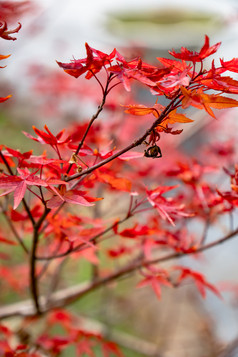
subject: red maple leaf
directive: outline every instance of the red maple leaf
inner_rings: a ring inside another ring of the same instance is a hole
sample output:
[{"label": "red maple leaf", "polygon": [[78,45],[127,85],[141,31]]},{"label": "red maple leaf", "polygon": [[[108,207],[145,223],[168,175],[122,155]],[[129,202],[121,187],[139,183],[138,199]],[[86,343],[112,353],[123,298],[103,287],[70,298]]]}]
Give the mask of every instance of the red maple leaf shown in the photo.
[{"label": "red maple leaf", "polygon": [[160,186],[153,190],[147,190],[146,189],[148,202],[157,210],[162,219],[166,220],[166,219],[173,225],[175,225],[172,216],[180,216],[187,217],[192,215],[193,214],[185,213],[184,210],[184,204],[177,204],[175,200],[171,197],[165,198],[167,197],[163,197],[163,194],[179,186]]},{"label": "red maple leaf", "polygon": [[200,51],[201,52],[191,51],[186,48],[182,47],[180,53],[176,53],[174,50],[169,52],[173,57],[187,61],[198,62],[200,62],[209,56],[213,54],[217,51],[221,44],[221,42],[218,43],[210,47],[209,40],[209,38],[206,34],[204,44]]},{"label": "red maple leaf", "polygon": [[138,287],[143,287],[147,285],[151,285],[158,298],[159,300],[161,296],[161,285],[166,285],[164,286],[172,287],[172,285],[170,281],[169,282],[169,277],[168,273],[164,270],[161,270],[158,274],[154,275],[149,275],[145,277],[142,281],[141,280],[137,286]]},{"label": "red maple leaf", "polygon": [[178,278],[178,283],[179,283],[183,280],[188,278],[192,278],[194,280],[195,284],[203,298],[207,297],[206,296],[206,290],[204,289],[208,289],[210,290],[216,295],[220,298],[221,298],[221,294],[220,293],[215,286],[208,282],[204,276],[200,273],[196,271],[194,271],[186,267],[178,266],[177,266],[173,268],[180,270],[181,272],[180,276]]},{"label": "red maple leaf", "polygon": [[95,198],[88,196],[86,192],[84,191],[80,191],[75,189],[64,192],[60,192],[59,188],[57,191],[55,188],[54,192],[57,194],[52,197],[52,198],[48,200],[47,205],[48,208],[52,209],[57,208],[63,204],[64,203],[76,204],[84,206],[91,206],[95,205],[91,202],[97,201],[103,199],[101,198]]},{"label": "red maple leaf", "polygon": [[3,192],[0,196],[6,195],[14,191],[14,204],[13,209],[16,209],[22,200],[26,192],[27,186],[36,186],[49,187],[53,190],[52,185],[67,184],[63,181],[53,179],[43,180],[37,176],[36,176],[27,169],[23,169],[17,168],[19,175],[20,176],[14,175],[9,176],[5,175],[0,178],[0,189],[5,189],[8,191]]},{"label": "red maple leaf", "polygon": [[222,67],[226,70],[233,72],[238,73],[238,58],[233,58],[232,60],[228,61],[223,61],[221,58],[220,60]]},{"label": "red maple leaf", "polygon": [[8,29],[7,24],[5,21],[0,21],[0,37],[6,40],[16,40],[16,37],[14,37],[10,36],[14,33],[18,33],[22,26],[18,21],[18,26],[14,29],[10,30]]},{"label": "red maple leaf", "polygon": [[48,144],[52,146],[55,146],[62,145],[71,141],[70,135],[63,140],[60,140],[65,131],[64,129],[59,132],[58,134],[54,135],[53,134],[45,124],[44,128],[46,132],[42,131],[43,130],[38,129],[34,126],[33,125],[33,129],[38,136],[37,138],[33,137],[31,134],[24,132],[23,133],[29,138],[42,144]]},{"label": "red maple leaf", "polygon": [[56,61],[59,66],[67,73],[76,78],[87,72],[86,77],[88,79],[89,79],[95,74],[99,72],[104,66],[109,64],[110,65],[112,60],[115,56],[116,54],[116,50],[114,49],[109,55],[100,51],[97,50],[89,46],[88,43],[85,43],[86,51],[87,53],[87,57],[83,59],[73,60],[69,63],[64,63]]}]

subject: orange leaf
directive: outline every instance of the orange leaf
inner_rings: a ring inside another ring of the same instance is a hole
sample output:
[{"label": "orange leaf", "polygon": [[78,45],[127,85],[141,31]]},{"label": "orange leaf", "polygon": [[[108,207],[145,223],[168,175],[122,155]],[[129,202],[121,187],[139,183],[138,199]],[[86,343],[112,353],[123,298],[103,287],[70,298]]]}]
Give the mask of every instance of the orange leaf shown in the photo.
[{"label": "orange leaf", "polygon": [[11,56],[12,55],[0,55],[0,60],[6,59],[7,58]]},{"label": "orange leaf", "polygon": [[163,106],[159,104],[156,104],[152,107],[147,107],[143,105],[130,105],[126,111],[125,109],[125,113],[134,114],[132,115],[142,116],[150,114],[152,114],[157,118],[159,118],[161,112],[164,108]]},{"label": "orange leaf", "polygon": [[209,104],[212,108],[221,109],[229,108],[233,107],[237,107],[238,105],[238,101],[234,99],[226,97],[214,95],[209,95],[210,99]]},{"label": "orange leaf", "polygon": [[181,91],[184,96],[183,100],[182,101],[182,108],[186,108],[190,105],[192,105],[200,109],[204,108],[207,112],[210,115],[214,118],[216,117],[211,109],[211,108],[220,109],[224,109],[238,106],[238,102],[234,99],[217,95],[211,94],[212,95],[205,94],[201,91],[203,90],[197,91],[193,91],[185,89],[187,88],[181,87]]},{"label": "orange leaf", "polygon": [[109,184],[114,188],[118,190],[125,191],[131,191],[131,181],[125,178],[118,178],[106,173],[97,173],[98,177],[100,180],[101,181]]},{"label": "orange leaf", "polygon": [[183,114],[175,112],[177,111],[175,110],[169,113],[169,114],[162,123],[170,124],[179,123],[187,123],[195,121],[187,117]]},{"label": "orange leaf", "polygon": [[11,96],[11,95],[6,96],[8,97],[1,97],[0,99],[0,103],[5,101],[9,99]]}]

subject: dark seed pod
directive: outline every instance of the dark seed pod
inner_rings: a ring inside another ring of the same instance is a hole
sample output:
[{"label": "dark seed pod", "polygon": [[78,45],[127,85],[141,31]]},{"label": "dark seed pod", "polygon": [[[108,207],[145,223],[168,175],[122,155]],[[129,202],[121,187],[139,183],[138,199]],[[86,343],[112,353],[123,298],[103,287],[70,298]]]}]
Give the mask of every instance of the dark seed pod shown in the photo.
[{"label": "dark seed pod", "polygon": [[162,153],[160,147],[156,145],[149,147],[146,151],[145,149],[144,156],[147,157],[154,158],[158,158],[162,157]]}]

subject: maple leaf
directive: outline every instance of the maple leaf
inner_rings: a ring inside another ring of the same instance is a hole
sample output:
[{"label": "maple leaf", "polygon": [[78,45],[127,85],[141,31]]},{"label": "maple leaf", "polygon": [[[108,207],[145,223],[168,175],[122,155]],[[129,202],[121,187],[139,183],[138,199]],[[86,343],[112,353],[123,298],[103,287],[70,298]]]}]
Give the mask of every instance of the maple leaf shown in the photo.
[{"label": "maple leaf", "polygon": [[120,258],[122,256],[126,254],[132,254],[132,249],[124,245],[120,245],[120,246],[114,249],[111,249],[107,250],[107,252],[108,256],[114,259],[116,258]]},{"label": "maple leaf", "polygon": [[[150,114],[153,114],[154,117],[158,119],[160,115],[164,109],[164,106],[161,105],[156,103],[153,107],[149,107],[142,105],[129,105],[125,111],[125,113],[133,114],[134,115],[138,116],[142,116]],[[177,113],[176,109],[172,111],[162,120],[161,124],[162,124],[163,128],[160,130],[166,132],[166,130],[167,124],[182,123],[186,123],[193,122],[194,120],[187,118],[184,114],[180,113]],[[174,135],[174,132],[170,132],[168,128],[167,132],[169,132]],[[181,131],[177,132],[175,133],[177,134],[181,132]]]},{"label": "maple leaf", "polygon": [[181,113],[177,113],[176,109],[172,111],[165,117],[166,118],[162,120],[161,124],[164,125],[178,123],[189,123],[195,121],[187,117],[183,114]]},{"label": "maple leaf", "polygon": [[18,25],[15,29],[11,30],[8,29],[7,24],[5,21],[0,21],[0,37],[6,40],[16,40],[16,37],[14,37],[10,36],[14,33],[18,33],[22,26],[18,21]]},{"label": "maple leaf", "polygon": [[117,53],[117,59],[120,63],[116,65],[109,67],[109,71],[117,76],[117,77],[122,83],[124,87],[129,92],[131,88],[130,84],[130,80],[133,79],[138,81],[150,87],[156,87],[156,81],[162,77],[170,71],[167,69],[159,69],[146,63],[142,62],[140,58],[127,62],[121,55]]},{"label": "maple leaf", "polygon": [[168,51],[173,57],[187,61],[197,62],[201,62],[202,61],[206,58],[213,54],[217,51],[221,44],[221,42],[218,43],[210,47],[209,40],[209,38],[206,34],[204,44],[200,51],[201,52],[191,51],[186,48],[182,47],[180,53],[176,53],[173,49],[173,51]]},{"label": "maple leaf", "polygon": [[207,166],[199,164],[194,158],[191,163],[183,162],[181,161],[177,162],[177,166],[173,168],[167,170],[166,173],[169,177],[175,177],[181,180],[186,184],[189,184],[193,186],[197,185],[201,180],[203,175],[207,173],[213,172],[217,169],[213,166]]},{"label": "maple leaf", "polygon": [[125,113],[134,114],[132,115],[141,116],[152,114],[158,119],[161,113],[164,110],[164,106],[161,105],[156,103],[153,107],[149,107],[142,105],[129,105],[125,111]]},{"label": "maple leaf", "polygon": [[117,345],[113,342],[109,341],[103,341],[102,344],[102,350],[104,357],[108,357],[112,356],[112,353],[115,356],[122,357],[124,356]]},{"label": "maple leaf", "polygon": [[74,190],[70,190],[63,193],[58,190],[53,191],[57,194],[47,201],[47,207],[51,209],[57,208],[61,206],[64,203],[76,204],[84,206],[91,206],[95,205],[91,202],[97,201],[103,199],[101,198],[95,198],[88,196],[87,196],[86,192],[77,190],[76,189]]},{"label": "maple leaf", "polygon": [[74,321],[74,317],[67,311],[63,309],[56,309],[53,311],[51,311],[47,317],[47,324],[49,324],[51,326],[57,324],[59,324],[66,329],[70,327]]},{"label": "maple leaf", "polygon": [[12,149],[6,146],[5,147],[6,149],[9,154],[13,157],[17,158],[18,160],[18,166],[21,167],[24,161],[30,158],[32,154],[33,151],[31,150],[27,152],[23,153],[21,153],[17,150]]},{"label": "maple leaf", "polygon": [[138,224],[135,224],[133,228],[127,228],[123,230],[120,232],[117,231],[116,233],[123,237],[128,238],[135,238],[139,236],[144,236],[149,234],[150,230],[147,226],[139,226],[138,228]]},{"label": "maple leaf", "polygon": [[99,181],[104,182],[102,183],[107,183],[113,188],[118,190],[130,192],[131,190],[132,183],[131,182],[129,179],[120,177],[116,177],[113,173],[108,171],[106,172],[102,172],[98,171],[96,174]]},{"label": "maple leaf", "polygon": [[181,281],[188,278],[192,278],[193,279],[195,284],[203,298],[207,297],[206,296],[206,290],[204,289],[208,289],[210,290],[216,295],[220,298],[221,298],[221,294],[220,293],[215,286],[208,282],[202,274],[198,272],[192,270],[186,267],[178,266],[177,266],[173,268],[181,271],[180,277],[179,275],[178,279],[178,283],[181,283]]},{"label": "maple leaf", "polygon": [[48,179],[48,181],[40,179],[38,176],[36,176],[27,169],[23,169],[17,168],[17,170],[19,174],[19,176],[14,175],[8,176],[4,176],[0,177],[0,189],[6,189],[8,190],[0,194],[0,196],[6,195],[14,191],[14,204],[13,209],[16,209],[22,200],[25,194],[28,185],[29,186],[37,186],[48,187],[48,186],[52,188],[52,185],[57,184],[67,184],[63,181],[59,180],[55,180],[51,181],[53,179]]},{"label": "maple leaf", "polygon": [[166,219],[174,226],[175,226],[174,222],[171,216],[179,216],[188,217],[192,215],[184,212],[183,213],[184,205],[182,204],[177,205],[174,199],[170,197],[166,198],[162,196],[165,193],[178,187],[179,186],[160,186],[153,190],[150,190],[146,189],[147,197],[148,201],[158,212],[162,219],[166,220]]},{"label": "maple leaf", "polygon": [[202,108],[205,109],[208,114],[214,118],[216,118],[212,110],[211,111],[211,107],[217,109],[222,109],[236,107],[238,106],[238,102],[234,99],[217,95],[213,94],[208,95],[208,94],[203,93],[202,90],[198,91],[194,91],[186,89],[185,87],[181,87],[181,91],[184,97],[182,100],[182,108],[186,108],[190,105],[192,105],[200,109]]},{"label": "maple leaf", "polygon": [[60,140],[65,131],[64,129],[59,132],[55,137],[46,125],[43,128],[47,131],[45,132],[43,131],[38,129],[34,126],[33,125],[33,129],[38,136],[37,138],[33,137],[31,134],[24,132],[23,131],[24,135],[33,140],[41,143],[42,144],[48,144],[52,146],[56,146],[66,144],[64,143],[69,143],[71,140],[70,136],[66,137],[64,140]]},{"label": "maple leaf", "polygon": [[148,276],[137,284],[137,287],[143,287],[149,285],[152,287],[158,298],[159,300],[161,296],[161,285],[167,286],[169,287],[173,287],[173,286],[169,280],[169,278],[168,273],[164,270],[163,270],[156,275],[150,275]]},{"label": "maple leaf", "polygon": [[86,50],[87,56],[86,58],[77,60],[73,60],[69,63],[64,63],[56,61],[59,66],[68,74],[76,78],[77,78],[86,72],[87,72],[85,78],[89,79],[94,75],[100,71],[105,65],[109,65],[116,54],[116,50],[114,49],[109,55],[98,50],[94,49],[87,44],[89,43],[85,43]]},{"label": "maple leaf", "polygon": [[49,351],[54,355],[59,355],[62,350],[70,343],[72,342],[70,338],[58,335],[60,336],[52,336],[52,337],[45,334],[44,334],[37,338],[37,344],[41,345],[42,346],[48,351]]},{"label": "maple leaf", "polygon": [[178,73],[171,73],[171,75],[167,76],[163,79],[161,81],[157,82],[158,85],[163,87],[166,88],[178,87],[182,85],[183,86],[188,86],[190,82],[190,80],[188,76],[189,70],[191,68],[187,68],[183,71]]},{"label": "maple leaf", "polygon": [[223,61],[221,58],[220,60],[222,67],[226,70],[233,72],[238,73],[238,58],[233,58],[232,60],[228,61]]},{"label": "maple leaf", "polygon": [[230,188],[231,186],[231,191],[220,192],[218,189],[216,190],[219,195],[220,196],[225,200],[229,202],[232,206],[238,206],[238,165],[236,165],[235,168],[235,173],[231,173],[228,171],[230,170],[224,169],[225,173],[229,175],[230,177],[231,181]]},{"label": "maple leaf", "polygon": [[213,60],[211,69],[203,74],[204,75],[195,77],[195,82],[197,82],[207,87],[217,91],[221,91],[227,93],[232,93],[237,94],[238,92],[238,81],[228,76],[221,76],[221,74],[225,72],[227,70],[224,66],[216,68]]},{"label": "maple leaf", "polygon": [[226,76],[218,76],[217,74],[217,76],[210,79],[205,77],[205,78],[198,81],[207,87],[217,91],[221,91],[225,93],[238,94],[238,81],[231,78],[232,77]]},{"label": "maple leaf", "polygon": [[[28,216],[27,212],[21,212],[21,213],[15,210],[11,209],[10,213],[10,217],[13,222],[20,222],[27,221],[28,217]],[[33,218],[37,218],[41,217],[42,213],[42,207],[38,204],[34,206],[30,211]]]},{"label": "maple leaf", "polygon": [[183,131],[183,129],[176,130],[172,130],[172,128],[168,127],[168,125],[163,123],[163,125],[158,125],[156,128],[156,132],[163,132],[174,135],[178,135],[182,133]]},{"label": "maple leaf", "polygon": [[173,71],[177,70],[178,72],[182,72],[188,67],[187,63],[183,60],[181,62],[176,60],[166,58],[158,57],[157,56],[157,60],[161,63],[166,67],[170,69],[170,71],[174,70]]}]

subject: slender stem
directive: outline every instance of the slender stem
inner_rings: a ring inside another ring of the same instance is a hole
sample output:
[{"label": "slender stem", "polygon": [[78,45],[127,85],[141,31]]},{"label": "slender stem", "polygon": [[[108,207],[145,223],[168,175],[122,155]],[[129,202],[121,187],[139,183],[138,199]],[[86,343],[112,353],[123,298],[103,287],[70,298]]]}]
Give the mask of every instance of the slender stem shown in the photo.
[{"label": "slender stem", "polygon": [[[80,142],[75,152],[76,156],[77,155],[82,147],[90,129],[94,122],[96,120],[103,109],[106,99],[108,87],[111,79],[110,75],[107,81],[105,89],[103,92],[103,97],[101,103],[98,107],[97,111],[92,117],[86,129],[81,141]],[[71,169],[73,164],[70,164],[67,171],[67,175],[69,173]],[[97,77],[96,78],[97,80]]]},{"label": "slender stem", "polygon": [[164,110],[161,114],[160,116],[144,134],[138,139],[129,145],[108,158],[84,170],[80,173],[77,173],[71,176],[65,178],[66,183],[67,182],[88,174],[102,166],[110,162],[124,153],[142,144],[150,133],[159,125],[160,125],[163,120],[168,114],[170,111],[174,109],[174,105],[176,101],[181,95],[180,92],[170,103]]},{"label": "slender stem", "polygon": [[38,279],[36,271],[37,260],[36,257],[37,250],[39,238],[39,232],[41,225],[50,211],[50,209],[46,208],[44,212],[37,222],[34,226],[32,247],[30,257],[30,279],[31,283],[30,285],[32,297],[33,299],[37,314],[40,315],[41,313],[41,309],[39,303],[39,294],[38,283]]},{"label": "slender stem", "polygon": [[21,246],[27,255],[28,253],[29,255],[29,251],[25,244],[23,240],[18,233],[14,225],[11,220],[8,216],[6,212],[3,208],[2,206],[2,211],[3,215],[5,218],[11,230],[17,241]]}]

